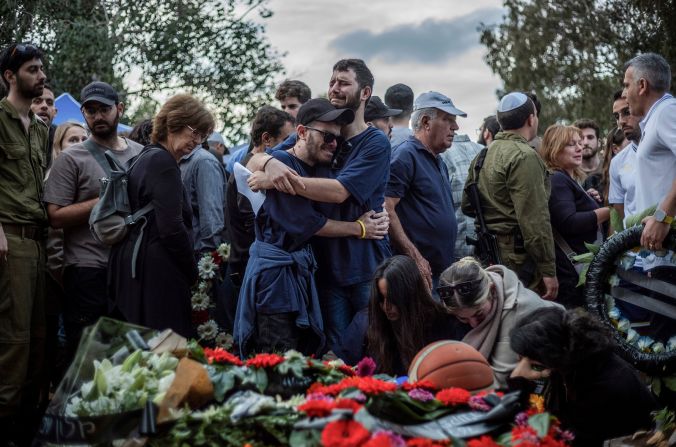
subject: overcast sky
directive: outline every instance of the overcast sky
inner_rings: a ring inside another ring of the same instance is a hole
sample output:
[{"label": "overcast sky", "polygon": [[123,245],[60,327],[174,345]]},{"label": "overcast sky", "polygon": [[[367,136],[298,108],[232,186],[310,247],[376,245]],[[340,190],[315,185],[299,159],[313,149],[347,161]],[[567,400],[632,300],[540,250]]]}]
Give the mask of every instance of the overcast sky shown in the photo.
[{"label": "overcast sky", "polygon": [[356,57],[364,59],[375,76],[374,94],[383,98],[387,87],[399,82],[409,85],[416,95],[429,90],[436,90],[450,97],[458,108],[468,113],[467,119],[458,118],[461,132],[476,140],[475,130],[485,116],[494,113],[497,103],[495,91],[502,86],[500,79],[494,75],[484,61],[485,48],[479,42],[479,34],[476,29],[480,22],[495,23],[502,17],[501,0],[427,0],[423,2],[398,0],[344,0],[337,2],[318,0],[271,0],[267,5],[275,14],[266,21],[268,37],[275,48],[287,54],[282,60],[286,70],[286,77],[303,80],[311,87],[314,97],[326,92],[333,64],[341,58]]}]

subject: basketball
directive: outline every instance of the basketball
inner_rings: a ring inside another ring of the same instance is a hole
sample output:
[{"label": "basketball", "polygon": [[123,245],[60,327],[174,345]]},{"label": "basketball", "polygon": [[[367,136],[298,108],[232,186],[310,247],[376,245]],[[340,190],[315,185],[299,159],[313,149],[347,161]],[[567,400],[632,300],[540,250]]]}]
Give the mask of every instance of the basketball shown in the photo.
[{"label": "basketball", "polygon": [[440,388],[458,387],[473,392],[492,388],[494,380],[493,371],[486,359],[474,347],[462,342],[449,340],[445,340],[430,344],[421,350],[412,361],[408,371],[409,381],[429,380]]}]

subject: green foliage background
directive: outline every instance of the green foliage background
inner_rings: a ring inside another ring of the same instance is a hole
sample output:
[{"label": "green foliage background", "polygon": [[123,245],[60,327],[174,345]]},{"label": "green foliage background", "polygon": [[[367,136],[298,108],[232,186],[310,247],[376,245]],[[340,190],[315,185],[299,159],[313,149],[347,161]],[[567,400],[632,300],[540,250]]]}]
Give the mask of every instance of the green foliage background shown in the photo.
[{"label": "green foliage background", "polygon": [[[263,0],[53,0],[26,1],[7,0],[0,3],[0,44],[4,46],[13,41],[33,41],[45,49],[48,78],[58,94],[68,91],[78,99],[82,87],[93,80],[107,81],[125,93],[125,102],[134,106],[127,114],[125,121],[130,123],[153,114],[159,106],[156,98],[180,92],[189,92],[201,98],[218,116],[222,131],[229,140],[235,142],[248,133],[249,123],[257,108],[271,101],[274,90],[273,78],[283,70],[280,60],[281,55],[273,49],[265,36],[265,26],[250,19],[256,12],[263,20],[273,15]],[[128,75],[134,82],[122,83]]]},{"label": "green foliage background", "polygon": [[536,92],[543,103],[540,133],[549,125],[562,120],[571,122],[579,118],[592,118],[606,131],[614,127],[611,111],[613,93],[621,87],[624,63],[640,52],[652,51],[662,54],[672,65],[673,86],[676,82],[676,0],[581,0],[577,1],[551,0],[504,0],[505,13],[501,24],[481,24],[481,41],[488,50],[485,60],[493,71],[504,80],[504,90],[497,92],[498,96],[512,90],[527,90]]}]

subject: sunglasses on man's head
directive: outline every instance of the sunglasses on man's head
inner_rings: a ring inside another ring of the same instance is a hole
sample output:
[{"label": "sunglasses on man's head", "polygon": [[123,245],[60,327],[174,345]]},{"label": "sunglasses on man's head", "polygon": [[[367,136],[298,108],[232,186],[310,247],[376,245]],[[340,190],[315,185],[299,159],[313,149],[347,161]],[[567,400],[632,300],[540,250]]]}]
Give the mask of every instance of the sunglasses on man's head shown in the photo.
[{"label": "sunglasses on man's head", "polygon": [[445,302],[451,300],[456,292],[463,297],[466,298],[472,297],[476,292],[476,288],[482,283],[482,279],[473,280],[449,285],[439,286],[436,290],[441,300]]},{"label": "sunglasses on man's head", "polygon": [[323,140],[325,144],[330,144],[340,139],[340,136],[332,133],[331,132],[323,131],[322,130],[307,126],[304,127],[307,129],[312,130],[321,133],[323,136]]},{"label": "sunglasses on man's head", "polygon": [[37,51],[37,47],[32,44],[17,44],[12,51],[10,55],[10,59],[17,55],[20,56],[24,54],[29,51]]}]

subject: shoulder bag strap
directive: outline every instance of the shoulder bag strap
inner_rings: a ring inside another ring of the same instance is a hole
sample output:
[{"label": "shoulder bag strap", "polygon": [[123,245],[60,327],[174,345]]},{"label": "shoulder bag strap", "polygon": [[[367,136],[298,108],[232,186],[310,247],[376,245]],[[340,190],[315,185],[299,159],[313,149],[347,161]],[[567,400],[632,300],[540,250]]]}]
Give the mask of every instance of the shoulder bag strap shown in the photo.
[{"label": "shoulder bag strap", "polygon": [[93,142],[88,139],[83,142],[83,146],[89,151],[92,156],[99,164],[107,176],[110,176],[112,170],[110,165],[104,154],[97,148]]}]

